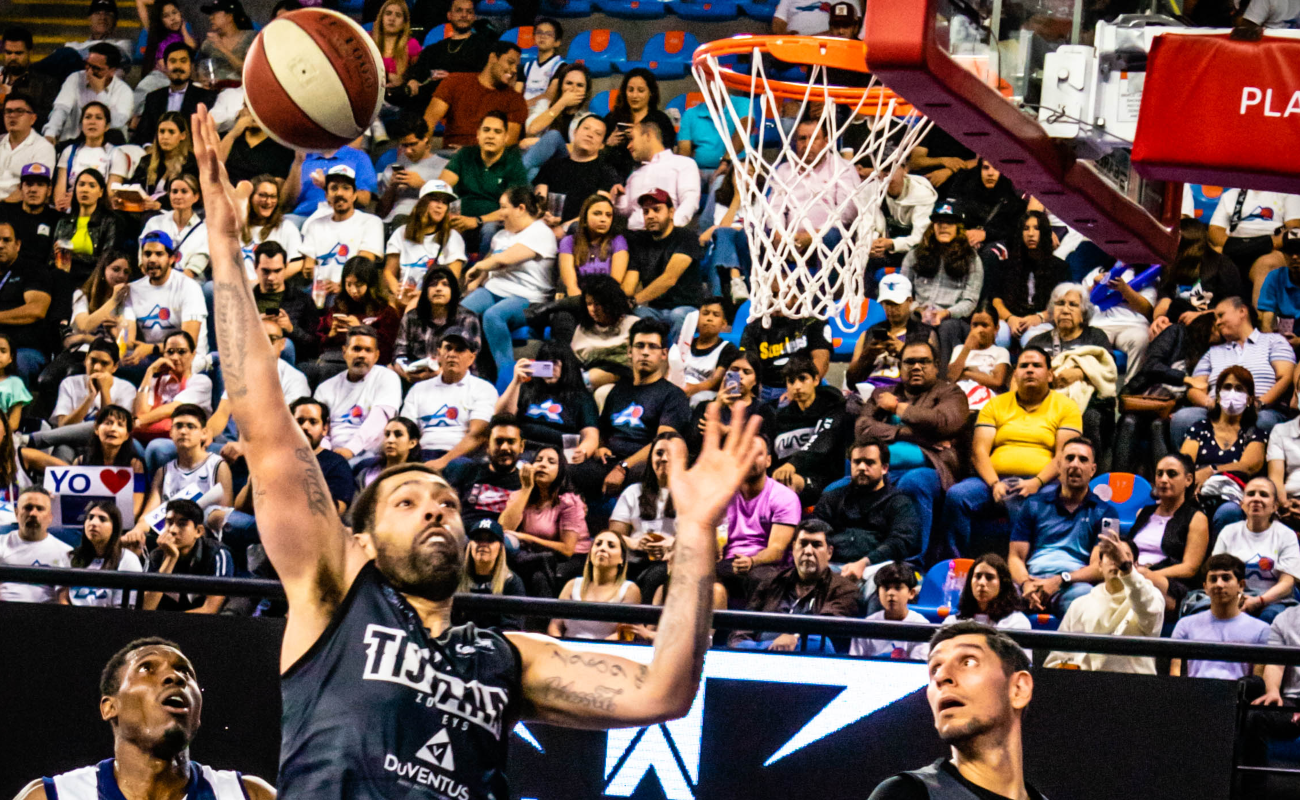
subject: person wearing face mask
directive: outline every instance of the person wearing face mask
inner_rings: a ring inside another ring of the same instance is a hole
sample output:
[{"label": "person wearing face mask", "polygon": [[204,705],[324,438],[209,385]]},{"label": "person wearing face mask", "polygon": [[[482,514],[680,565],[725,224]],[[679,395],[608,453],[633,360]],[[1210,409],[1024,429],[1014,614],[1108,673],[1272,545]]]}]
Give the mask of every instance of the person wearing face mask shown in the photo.
[{"label": "person wearing face mask", "polygon": [[1300,573],[1300,548],[1295,531],[1277,520],[1276,489],[1267,478],[1254,478],[1246,484],[1242,505],[1246,518],[1225,527],[1215,543],[1212,554],[1229,553],[1245,562],[1245,588],[1247,596],[1242,603],[1242,609],[1266,622],[1272,622],[1278,615],[1297,602],[1294,596],[1296,578]]},{"label": "person wearing face mask", "polygon": [[1265,466],[1266,436],[1256,428],[1256,404],[1253,379],[1249,371],[1239,366],[1232,366],[1221,372],[1216,383],[1216,401],[1208,416],[1194,424],[1179,451],[1192,459],[1195,467],[1196,488],[1204,503],[1219,503],[1212,516],[1212,528],[1216,533],[1226,525],[1242,518],[1241,509],[1214,489],[1205,492],[1207,480],[1220,473],[1233,473],[1240,478],[1248,479],[1258,474]]},{"label": "person wearing face mask", "polygon": [[[83,539],[71,555],[71,567],[79,569],[99,569],[107,571],[143,572],[143,566],[138,553],[123,547],[121,540],[122,530],[121,513],[114,500],[97,500],[87,505]],[[77,606],[121,607],[122,590],[90,587],[62,587],[60,591],[60,603]]]},{"label": "person wearing face mask", "polygon": [[[527,595],[524,582],[508,567],[505,544],[505,534],[501,524],[485,518],[465,532],[468,542],[459,593],[522,597]],[[488,612],[466,611],[454,607],[452,614],[453,624],[473,623],[480,628],[496,628],[502,630],[523,630],[523,619],[517,616]]]},{"label": "person wearing face mask", "polygon": [[521,575],[533,596],[554,597],[556,581],[562,586],[570,579],[582,574],[592,543],[586,523],[586,506],[570,484],[562,448],[548,445],[537,450],[531,463],[519,467],[520,489],[513,492],[498,521],[514,538],[518,544],[510,563]]}]

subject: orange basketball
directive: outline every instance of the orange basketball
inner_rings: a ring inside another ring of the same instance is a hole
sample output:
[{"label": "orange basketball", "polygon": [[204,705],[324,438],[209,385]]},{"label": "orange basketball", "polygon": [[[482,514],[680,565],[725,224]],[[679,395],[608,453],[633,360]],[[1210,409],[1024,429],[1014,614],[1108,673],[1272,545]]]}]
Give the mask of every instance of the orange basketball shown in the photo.
[{"label": "orange basketball", "polygon": [[256,38],[244,61],[243,86],[251,113],[265,131],[279,143],[301,150],[333,150],[354,140],[371,126],[383,102],[385,72],[381,54],[370,35],[346,15],[316,7],[290,12],[267,25]]}]

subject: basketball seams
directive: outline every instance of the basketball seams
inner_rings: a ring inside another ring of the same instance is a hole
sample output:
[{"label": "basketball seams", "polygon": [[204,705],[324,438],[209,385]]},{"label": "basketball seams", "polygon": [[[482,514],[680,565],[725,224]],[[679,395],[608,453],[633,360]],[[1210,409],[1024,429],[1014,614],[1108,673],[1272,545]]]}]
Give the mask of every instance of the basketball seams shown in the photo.
[{"label": "basketball seams", "polygon": [[[375,42],[348,18],[335,12],[313,9],[317,24],[305,25],[306,20],[292,19],[317,45],[328,61],[342,73],[352,78],[356,83],[342,82],[347,91],[355,123],[361,128],[367,127],[378,111],[382,98],[383,83],[380,78],[382,59]],[[372,104],[358,109],[358,102]]]},{"label": "basketball seams", "polygon": [[[263,39],[260,35],[255,41],[246,58],[244,84],[250,112],[267,134],[283,145],[303,150],[325,150],[334,149],[349,141],[317,124],[292,98],[278,81],[264,78],[260,81],[249,80],[259,70],[274,77],[274,71],[264,49]],[[289,141],[282,136],[257,113],[258,106],[277,110],[282,116],[280,121],[289,123],[288,128],[293,131],[296,141]]]}]

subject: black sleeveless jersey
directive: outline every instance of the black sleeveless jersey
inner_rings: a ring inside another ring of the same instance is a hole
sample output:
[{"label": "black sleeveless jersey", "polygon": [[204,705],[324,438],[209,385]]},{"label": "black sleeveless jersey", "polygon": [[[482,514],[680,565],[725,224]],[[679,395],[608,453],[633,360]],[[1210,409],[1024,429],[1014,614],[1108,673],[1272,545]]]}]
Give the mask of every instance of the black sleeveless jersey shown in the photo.
[{"label": "black sleeveless jersey", "polygon": [[429,637],[413,608],[370,562],[361,570],[326,631],[307,653],[281,677],[283,708],[279,787],[281,800],[398,800],[509,800],[506,770],[508,738],[518,717],[521,693],[521,659],[516,647],[500,634],[468,624],[451,628],[435,639]]}]

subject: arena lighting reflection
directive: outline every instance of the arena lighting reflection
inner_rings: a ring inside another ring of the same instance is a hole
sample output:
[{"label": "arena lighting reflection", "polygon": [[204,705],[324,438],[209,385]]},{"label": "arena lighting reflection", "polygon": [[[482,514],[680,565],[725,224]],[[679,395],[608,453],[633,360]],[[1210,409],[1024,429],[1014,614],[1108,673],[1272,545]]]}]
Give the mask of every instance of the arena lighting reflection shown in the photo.
[{"label": "arena lighting reflection", "polygon": [[[884,708],[927,685],[928,675],[925,663],[711,650],[706,655],[701,686],[688,714],[675,721],[640,728],[614,729],[607,733],[604,769],[604,796],[630,797],[648,771],[653,770],[668,800],[694,800],[700,772],[704,713],[710,679],[716,679],[844,687],[839,693],[762,763],[766,767]],[[647,646],[571,641],[565,644],[578,650],[617,655],[648,664],[653,650]],[[533,734],[522,722],[514,732],[539,752],[545,752]]]}]

